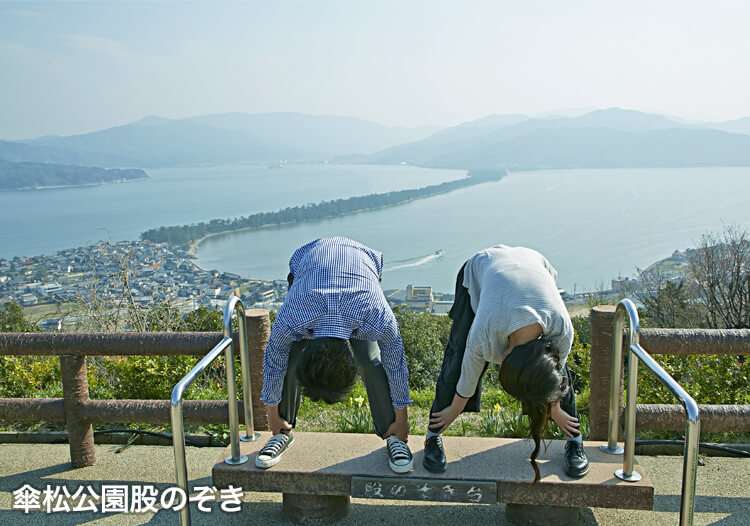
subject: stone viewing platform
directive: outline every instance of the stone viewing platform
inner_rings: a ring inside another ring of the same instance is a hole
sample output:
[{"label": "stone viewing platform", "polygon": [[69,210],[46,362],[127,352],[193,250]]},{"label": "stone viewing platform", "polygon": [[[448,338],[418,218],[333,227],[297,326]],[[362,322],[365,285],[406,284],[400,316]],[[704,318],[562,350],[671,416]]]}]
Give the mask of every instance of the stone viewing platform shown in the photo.
[{"label": "stone viewing platform", "polygon": [[[42,511],[25,512],[12,509],[12,492],[26,484],[41,490],[48,486],[67,486],[71,492],[86,485],[99,489],[105,484],[124,484],[131,489],[137,485],[152,484],[161,491],[174,485],[174,454],[171,446],[130,446],[117,454],[118,445],[95,445],[97,464],[74,470],[69,461],[67,444],[0,444],[0,518],[17,526],[52,524],[70,525],[86,523],[118,526],[125,525],[179,525],[177,512],[157,508],[158,512],[126,513],[75,512],[47,514]],[[506,506],[501,503],[483,505],[440,502],[352,498],[347,516],[337,526],[400,524],[406,526],[434,526],[436,521],[463,526],[513,525],[505,513]],[[750,514],[750,459],[706,457],[703,465],[698,467],[695,524],[745,525]],[[601,507],[582,508],[579,525],[618,526],[624,524],[643,526],[661,526],[678,524],[679,515],[682,456],[647,456],[639,455],[637,469],[643,468],[654,485],[654,510],[625,510]],[[199,511],[195,502],[191,503],[192,525],[286,525],[292,523],[282,518],[282,494],[250,491],[244,494],[241,512],[223,513],[216,503],[210,504],[210,512]],[[211,469],[222,455],[224,448],[200,448],[187,446],[186,450],[191,488],[211,485]],[[303,441],[290,448],[288,457],[272,469],[277,471],[293,469],[288,460],[305,452]],[[549,468],[540,462],[544,479],[540,487],[553,482],[548,470],[558,461],[552,459]],[[530,478],[531,467],[522,458],[518,461],[519,473]],[[376,438],[359,435],[343,443],[348,448],[356,448],[360,439]],[[419,453],[423,437],[415,436],[409,441],[413,451]],[[448,450],[450,464],[448,474],[452,473],[458,449]],[[389,468],[378,460],[378,473],[386,474]],[[415,472],[409,476],[421,477],[425,472]],[[555,457],[542,451],[543,458]],[[418,454],[415,464],[422,462]]]},{"label": "stone viewing platform", "polygon": [[258,442],[241,443],[241,452],[249,457],[249,462],[232,466],[223,462],[229,449],[212,469],[212,481],[216,487],[240,486],[249,491],[283,493],[284,516],[301,523],[339,519],[346,516],[350,497],[390,500],[407,500],[488,504],[505,503],[508,514],[518,518],[552,512],[558,519],[568,517],[561,524],[572,524],[578,519],[579,508],[592,507],[651,510],[654,503],[654,486],[640,467],[635,468],[644,477],[637,483],[624,482],[613,476],[622,463],[622,455],[608,455],[599,450],[600,442],[585,442],[585,448],[591,462],[589,474],[579,480],[565,476],[562,462],[564,441],[550,441],[546,450],[542,448],[538,460],[542,478],[538,484],[532,484],[533,471],[528,459],[533,443],[529,440],[515,439],[463,437],[445,437],[444,442],[449,464],[445,474],[432,474],[422,467],[424,436],[411,436],[409,442],[415,459],[413,471],[402,476],[389,470],[384,441],[371,434],[295,433],[295,443],[283,456],[279,464],[266,470],[256,468],[254,458],[271,434],[266,431]]}]

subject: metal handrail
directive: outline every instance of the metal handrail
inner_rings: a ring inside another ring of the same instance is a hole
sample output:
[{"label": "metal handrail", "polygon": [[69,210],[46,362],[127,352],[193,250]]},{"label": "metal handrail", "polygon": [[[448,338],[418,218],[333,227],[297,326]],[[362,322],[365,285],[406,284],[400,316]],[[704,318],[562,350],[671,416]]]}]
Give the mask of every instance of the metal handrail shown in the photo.
[{"label": "metal handrail", "polygon": [[[188,478],[185,454],[185,443],[182,399],[184,392],[197,378],[223,351],[225,355],[226,382],[229,417],[231,456],[226,458],[225,462],[232,465],[242,464],[248,460],[248,456],[240,454],[239,441],[255,441],[261,436],[254,432],[249,367],[249,353],[247,343],[247,332],[244,306],[238,296],[232,296],[226,303],[223,313],[223,339],[200,360],[173,388],[170,407],[177,486],[185,492],[185,498],[189,500]],[[234,314],[238,319],[240,356],[243,387],[243,402],[246,432],[243,437],[239,439],[239,431],[234,359],[234,346],[231,333],[231,321]],[[190,525],[189,501],[180,511],[180,521],[183,526]]]},{"label": "metal handrail", "polygon": [[638,372],[639,361],[643,362],[674,395],[684,407],[687,418],[684,452],[680,515],[680,526],[689,526],[693,524],[693,515],[695,495],[700,425],[698,406],[694,400],[639,344],[640,325],[636,305],[626,297],[618,303],[615,314],[614,332],[608,429],[608,444],[600,446],[601,450],[610,454],[622,454],[624,449],[617,445],[617,437],[619,422],[619,393],[622,356],[622,338],[625,315],[628,315],[628,377],[625,416],[626,429],[623,468],[615,471],[614,475],[625,481],[634,482],[641,479],[641,475],[634,470],[635,427]]}]

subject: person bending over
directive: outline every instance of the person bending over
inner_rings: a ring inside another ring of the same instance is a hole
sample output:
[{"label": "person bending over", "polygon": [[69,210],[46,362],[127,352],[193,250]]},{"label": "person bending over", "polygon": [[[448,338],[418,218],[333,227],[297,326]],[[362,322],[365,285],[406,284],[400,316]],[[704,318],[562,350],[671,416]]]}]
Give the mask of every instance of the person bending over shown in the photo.
[{"label": "person bending over", "polygon": [[302,395],[331,404],[347,398],[355,382],[359,367],[368,396],[375,432],[386,440],[390,468],[397,473],[409,472],[413,466],[413,457],[407,445],[409,426],[407,416],[407,405],[412,402],[409,396],[407,367],[404,349],[396,319],[385,298],[379,283],[383,265],[383,254],[342,236],[316,240],[297,249],[291,257],[288,294],[274,321],[264,356],[264,376],[261,400],[267,403],[273,435],[256,456],[256,467],[267,468],[278,463],[283,453],[294,441],[291,431],[295,425]]},{"label": "person bending over", "polygon": [[449,315],[453,322],[436,388],[425,445],[424,467],[431,472],[445,472],[447,465],[441,434],[464,411],[479,411],[481,392],[481,379],[490,362],[500,364],[499,380],[504,390],[521,402],[524,414],[529,416],[531,433],[535,446],[530,458],[535,473],[534,482],[538,482],[540,474],[536,461],[544,428],[550,417],[567,436],[564,463],[567,475],[577,478],[584,476],[589,469],[580,434],[571,375],[565,362],[571,349],[574,331],[568,312],[556,285],[557,272],[543,255],[529,248],[499,245],[477,253],[464,264],[457,276],[455,300]]}]

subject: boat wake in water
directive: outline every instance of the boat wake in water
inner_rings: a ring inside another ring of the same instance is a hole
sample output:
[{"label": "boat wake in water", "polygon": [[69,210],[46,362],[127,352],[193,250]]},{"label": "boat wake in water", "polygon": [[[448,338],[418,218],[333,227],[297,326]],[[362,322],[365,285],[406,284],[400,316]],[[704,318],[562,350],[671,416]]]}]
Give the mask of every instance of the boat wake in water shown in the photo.
[{"label": "boat wake in water", "polygon": [[385,264],[383,270],[384,272],[389,271],[412,267],[420,266],[440,258],[444,255],[444,250],[439,250],[427,255],[410,258],[394,261],[389,264]]}]

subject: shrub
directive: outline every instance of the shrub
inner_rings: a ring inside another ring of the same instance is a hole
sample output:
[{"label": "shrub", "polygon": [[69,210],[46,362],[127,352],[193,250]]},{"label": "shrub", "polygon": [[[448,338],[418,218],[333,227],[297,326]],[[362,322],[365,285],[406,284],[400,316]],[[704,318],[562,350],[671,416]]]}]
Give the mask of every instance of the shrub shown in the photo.
[{"label": "shrub", "polygon": [[[62,392],[61,383],[59,357],[11,356],[0,356],[0,397],[29,397],[33,396],[60,397]],[[28,323],[24,316],[23,309],[16,301],[0,305],[0,332],[39,332],[43,330],[36,325]]]},{"label": "shrub", "polygon": [[10,302],[0,305],[0,332],[42,332],[42,329],[35,324],[28,323],[24,317],[23,308],[16,302]]},{"label": "shrub", "polygon": [[418,313],[413,311],[404,305],[394,307],[394,313],[398,322],[404,345],[409,373],[409,383],[411,389],[421,389],[434,386],[440,371],[444,350],[447,343],[452,321],[446,316],[436,316],[426,312]]},{"label": "shrub", "polygon": [[[590,378],[590,322],[588,325],[588,338],[586,335],[586,325],[579,325],[584,335],[583,339],[578,327],[575,328],[574,338],[570,353],[567,361],[567,365],[572,374],[573,380],[573,388],[576,393],[580,393],[588,387]],[[584,343],[587,338],[588,342]]]},{"label": "shrub", "polygon": [[201,305],[198,309],[187,314],[185,318],[185,330],[193,332],[223,332],[223,313],[216,309],[210,309]]},{"label": "shrub", "polygon": [[590,346],[591,342],[591,324],[589,316],[579,316],[572,318],[572,322],[577,340],[582,346]]},{"label": "shrub", "polygon": [[20,356],[0,356],[0,398],[47,397],[62,397],[62,389],[59,357],[54,356],[50,357]]},{"label": "shrub", "polygon": [[[132,356],[118,357],[100,361],[104,373],[110,378],[112,397],[116,399],[169,399],[174,386],[197,363],[198,357],[188,356]],[[221,362],[217,360],[212,364],[213,368]]]},{"label": "shrub", "polygon": [[[750,397],[747,360],[740,356],[694,355],[654,355],[653,358],[700,404],[750,404]],[[639,403],[676,403],[674,396],[654,375],[644,367],[639,367],[638,398]]]}]

